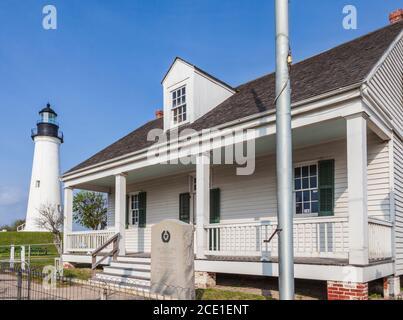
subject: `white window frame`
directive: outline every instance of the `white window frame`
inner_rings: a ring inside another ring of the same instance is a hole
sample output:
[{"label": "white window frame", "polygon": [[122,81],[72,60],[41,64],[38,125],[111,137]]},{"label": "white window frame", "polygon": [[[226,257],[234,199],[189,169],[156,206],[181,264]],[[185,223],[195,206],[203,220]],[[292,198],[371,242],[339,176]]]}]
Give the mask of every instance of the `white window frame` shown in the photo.
[{"label": "white window frame", "polygon": [[[129,219],[128,224],[129,228],[138,228],[139,226],[139,216],[140,218],[139,209],[139,201],[138,197],[140,193],[141,192],[133,192],[128,194],[129,196],[129,213],[128,217]],[[132,206],[132,197],[134,197],[137,196],[137,209],[134,209]],[[137,215],[137,223],[133,223],[133,212],[136,211]]]},{"label": "white window frame", "polygon": [[[317,169],[317,176],[316,174],[317,181],[317,185],[316,189],[318,193],[318,197],[319,195],[319,160],[315,160],[311,161],[296,163],[293,166],[293,181],[292,179],[293,187],[293,207],[294,217],[297,218],[319,217],[319,213],[320,207],[319,196],[318,199],[318,212],[316,213],[301,213],[297,214],[296,209],[296,192],[297,192],[295,188],[295,170],[296,168],[300,168],[308,166],[316,165]],[[316,188],[312,188],[304,189],[302,188],[301,190],[297,190],[302,192],[307,190],[311,191]],[[301,175],[301,179],[302,181],[302,177]],[[309,201],[312,202],[312,200]]]},{"label": "white window frame", "polygon": [[[188,89],[186,84],[184,84],[170,91],[170,102],[171,122],[173,127],[179,126],[189,122],[188,97],[187,98],[188,93]],[[181,91],[185,88],[185,94],[178,97],[182,98],[184,95],[185,101],[184,103],[177,104],[174,106],[175,101],[178,99],[177,95],[174,99],[173,95],[179,91],[183,92]],[[181,114],[178,113],[177,117],[178,119],[180,114],[182,117],[182,121],[176,121],[175,123],[175,109],[179,112],[180,108],[184,108],[185,112],[180,113]],[[183,115],[185,115],[186,119],[184,121],[183,119]]]}]

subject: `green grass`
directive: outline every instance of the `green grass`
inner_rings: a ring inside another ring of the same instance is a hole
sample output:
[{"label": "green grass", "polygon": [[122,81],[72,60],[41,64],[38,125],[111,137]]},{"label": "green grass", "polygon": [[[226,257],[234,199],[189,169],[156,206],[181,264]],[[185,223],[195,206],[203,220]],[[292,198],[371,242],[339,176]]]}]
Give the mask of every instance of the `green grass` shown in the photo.
[{"label": "green grass", "polygon": [[[0,232],[0,259],[8,259],[10,255],[10,245],[15,245],[15,257],[18,261],[21,251],[20,245],[31,245],[30,251],[31,261],[31,269],[39,270],[48,265],[54,265],[54,258],[58,257],[57,249],[53,244],[53,237],[51,233],[41,232]],[[29,250],[26,246],[25,249],[26,259],[28,259]],[[36,244],[41,244],[41,246],[36,246]],[[43,244],[48,244],[44,246]]]},{"label": "green grass", "polygon": [[7,245],[12,245],[35,244],[44,244],[53,243],[53,237],[51,233],[41,232],[0,232],[0,246]]},{"label": "green grass", "polygon": [[199,300],[271,300],[271,298],[260,295],[248,293],[234,291],[230,291],[217,289],[196,289],[196,299]]},{"label": "green grass", "polygon": [[65,269],[64,272],[64,277],[69,278],[81,280],[85,280],[83,281],[89,280],[92,276],[92,270],[88,268],[78,268],[74,269]]}]

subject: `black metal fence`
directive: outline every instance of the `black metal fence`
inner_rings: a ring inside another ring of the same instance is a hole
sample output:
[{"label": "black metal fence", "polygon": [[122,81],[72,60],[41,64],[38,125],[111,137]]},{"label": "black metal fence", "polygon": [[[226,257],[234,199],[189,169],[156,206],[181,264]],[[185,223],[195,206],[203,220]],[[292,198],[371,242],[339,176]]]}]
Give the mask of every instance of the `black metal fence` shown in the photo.
[{"label": "black metal fence", "polygon": [[120,290],[112,290],[108,287],[90,285],[84,281],[80,281],[70,278],[58,275],[53,268],[40,270],[38,269],[30,269],[28,265],[23,265],[16,263],[12,265],[9,263],[0,263],[0,300],[140,300],[144,299],[148,297],[138,295]]}]

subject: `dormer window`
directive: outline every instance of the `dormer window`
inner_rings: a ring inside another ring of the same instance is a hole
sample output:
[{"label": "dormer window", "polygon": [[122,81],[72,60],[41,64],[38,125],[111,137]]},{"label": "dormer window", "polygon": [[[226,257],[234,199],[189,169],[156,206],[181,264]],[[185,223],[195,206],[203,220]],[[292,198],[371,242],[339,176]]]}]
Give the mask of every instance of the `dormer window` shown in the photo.
[{"label": "dormer window", "polygon": [[187,116],[186,95],[186,87],[184,86],[180,88],[173,91],[172,92],[172,113],[173,125],[177,125],[186,121],[187,120]]}]

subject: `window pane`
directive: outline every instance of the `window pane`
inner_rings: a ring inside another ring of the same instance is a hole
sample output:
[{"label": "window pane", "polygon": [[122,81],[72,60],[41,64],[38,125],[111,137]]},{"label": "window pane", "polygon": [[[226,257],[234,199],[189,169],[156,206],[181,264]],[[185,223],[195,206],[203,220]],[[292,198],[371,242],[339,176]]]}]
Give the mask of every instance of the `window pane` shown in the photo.
[{"label": "window pane", "polygon": [[302,192],[296,192],[296,202],[302,202]]},{"label": "window pane", "polygon": [[315,176],[316,177],[311,177],[310,180],[310,188],[317,188],[317,177]]},{"label": "window pane", "polygon": [[312,190],[311,193],[311,201],[318,201],[318,196],[319,194],[317,190]]},{"label": "window pane", "polygon": [[310,203],[308,202],[309,203],[304,203],[303,210],[304,213],[311,213]]},{"label": "window pane", "polygon": [[303,201],[306,202],[310,201],[310,192],[308,191],[304,191],[303,194]]},{"label": "window pane", "polygon": [[316,165],[312,165],[311,167],[310,165],[310,174],[311,176],[316,175],[317,175],[317,167]]},{"label": "window pane", "polygon": [[300,190],[301,188],[301,179],[295,179],[295,190]]},{"label": "window pane", "polygon": [[297,178],[301,177],[301,168],[295,168],[295,178]]},{"label": "window pane", "polygon": [[300,204],[296,204],[296,213],[298,214],[302,214],[302,204],[298,203]]},{"label": "window pane", "polygon": [[308,189],[309,187],[309,178],[303,178],[302,183],[302,188],[304,189]]},{"label": "window pane", "polygon": [[182,90],[182,94],[185,95],[186,93],[186,87],[183,87]]},{"label": "window pane", "polygon": [[302,177],[308,177],[309,175],[309,167],[302,167]]},{"label": "window pane", "polygon": [[176,91],[174,91],[173,94],[173,99],[176,99]]},{"label": "window pane", "polygon": [[314,201],[316,202],[312,202],[311,205],[311,212],[313,213],[317,213],[319,212],[318,207],[318,202]]}]

